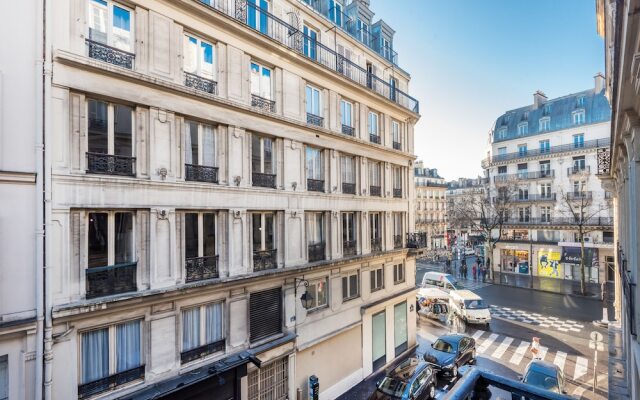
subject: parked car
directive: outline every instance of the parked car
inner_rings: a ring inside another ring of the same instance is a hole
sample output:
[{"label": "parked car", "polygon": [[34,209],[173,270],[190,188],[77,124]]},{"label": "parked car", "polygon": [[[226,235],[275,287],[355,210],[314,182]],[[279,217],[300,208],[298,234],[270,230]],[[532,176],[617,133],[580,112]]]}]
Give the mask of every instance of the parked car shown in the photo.
[{"label": "parked car", "polygon": [[455,314],[462,318],[465,323],[471,323],[484,324],[488,327],[491,320],[491,316],[489,307],[480,296],[469,290],[459,290],[450,292],[450,305],[453,312]]},{"label": "parked car", "polygon": [[424,354],[424,360],[428,363],[434,366],[437,371],[444,375],[448,375],[453,378],[457,377],[459,367],[468,363],[475,363],[476,355],[475,340],[468,336],[460,334],[449,334],[439,337]]},{"label": "parked car", "polygon": [[424,288],[437,288],[442,290],[448,293],[452,291],[464,289],[464,288],[456,279],[453,275],[439,272],[431,271],[427,271],[423,276],[421,287]]},{"label": "parked car", "polygon": [[[541,360],[532,360],[527,366],[521,381],[524,383],[544,389],[554,392],[566,394],[564,387],[564,376],[562,370],[555,364]],[[523,398],[522,396],[512,395],[512,399],[516,399],[519,400]]]},{"label": "parked car", "polygon": [[387,375],[383,380],[377,383],[375,392],[369,398],[369,400],[410,400],[435,399],[436,373],[430,365],[416,358],[408,358],[391,371]]}]

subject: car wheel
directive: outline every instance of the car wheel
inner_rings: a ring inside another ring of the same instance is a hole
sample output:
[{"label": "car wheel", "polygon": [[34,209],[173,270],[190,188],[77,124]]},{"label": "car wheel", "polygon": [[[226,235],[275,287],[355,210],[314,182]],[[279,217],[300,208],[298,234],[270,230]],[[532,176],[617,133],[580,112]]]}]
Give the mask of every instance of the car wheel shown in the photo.
[{"label": "car wheel", "polygon": [[435,399],[435,384],[431,384],[428,388],[427,392],[428,394],[428,398],[431,399]]}]

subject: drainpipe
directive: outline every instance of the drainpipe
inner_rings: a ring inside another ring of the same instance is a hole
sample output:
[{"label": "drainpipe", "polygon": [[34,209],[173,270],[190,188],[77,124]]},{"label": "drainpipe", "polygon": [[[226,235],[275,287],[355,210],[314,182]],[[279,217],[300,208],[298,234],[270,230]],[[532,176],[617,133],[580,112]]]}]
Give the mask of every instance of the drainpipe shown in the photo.
[{"label": "drainpipe", "polygon": [[44,208],[40,206],[44,205],[44,139],[43,118],[44,64],[44,0],[38,0],[36,10],[36,51],[34,55],[35,61],[35,80],[36,86],[34,108],[35,106],[35,129],[34,133],[35,153],[35,173],[36,177],[35,186],[36,205],[34,210],[36,218],[35,227],[35,272],[36,328],[35,387],[35,399],[42,399],[43,379],[43,368],[44,338],[43,329],[44,287],[43,283],[44,249]]},{"label": "drainpipe", "polygon": [[[41,0],[43,2],[44,18],[44,72],[43,79],[44,85],[43,114],[44,158],[44,172],[43,203],[45,227],[51,219],[51,152],[46,151],[46,145],[52,143],[51,134],[51,101],[52,71],[51,46],[50,42],[51,34],[51,12],[52,2]],[[52,336],[52,318],[51,313],[52,307],[51,284],[50,256],[47,251],[48,238],[45,233],[43,254],[44,262],[44,279],[43,283],[44,297],[44,309],[45,323],[44,327],[43,382],[43,399],[51,400],[52,368],[52,361],[53,357],[52,348],[53,343]]]}]

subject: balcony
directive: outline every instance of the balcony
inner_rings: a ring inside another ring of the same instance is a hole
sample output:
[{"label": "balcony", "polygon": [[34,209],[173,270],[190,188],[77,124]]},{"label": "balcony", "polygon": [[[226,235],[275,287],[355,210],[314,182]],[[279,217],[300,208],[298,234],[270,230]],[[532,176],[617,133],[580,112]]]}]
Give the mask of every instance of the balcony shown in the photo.
[{"label": "balcony", "polygon": [[252,175],[252,186],[257,187],[271,188],[276,189],[276,174],[267,174],[263,173],[253,172]]},{"label": "balcony", "polygon": [[369,136],[370,138],[370,142],[373,143],[377,144],[381,144],[381,136],[379,135],[374,134],[370,134]]},{"label": "balcony", "polygon": [[325,191],[324,186],[324,180],[311,179],[307,179],[307,191],[323,192]]},{"label": "balcony", "polygon": [[503,183],[512,180],[532,180],[549,178],[553,178],[555,175],[555,170],[550,170],[546,171],[525,171],[519,172],[515,174],[501,174],[494,176],[494,183]]},{"label": "balcony", "polygon": [[[237,0],[233,2],[218,0],[212,0],[207,4],[200,0],[192,0],[202,7],[221,13],[238,21],[254,31],[271,39],[285,47],[298,53],[307,59],[319,64],[326,68],[335,72],[363,87],[367,88],[412,112],[419,113],[419,101],[385,80],[369,72],[364,68],[317,41],[310,38],[297,28],[285,22],[246,0]],[[395,60],[396,56],[395,52],[389,47],[378,46],[378,41],[372,43],[366,43],[370,48],[373,44],[379,50],[374,50],[385,58]],[[314,57],[305,56],[305,43],[314,43]],[[259,13],[261,22],[259,25],[247,16]],[[356,31],[352,27],[346,31],[353,36],[357,35]]]},{"label": "balcony", "polygon": [[397,235],[394,235],[393,237],[394,249],[399,249],[403,247],[403,239],[401,234]]},{"label": "balcony", "polygon": [[352,256],[357,254],[357,241],[355,240],[346,240],[348,241],[343,241],[343,256]]},{"label": "balcony", "polygon": [[87,173],[124,176],[135,176],[135,164],[136,158],[127,156],[113,155],[100,153],[86,152],[87,162]]},{"label": "balcony", "polygon": [[[548,194],[530,194],[527,196],[515,196],[509,200],[505,201],[506,202],[524,203],[535,202],[556,202],[556,193],[550,193]],[[498,197],[493,197],[492,200],[494,203],[498,201]]]},{"label": "balcony", "polygon": [[406,247],[409,248],[414,249],[427,248],[427,232],[415,232],[413,233],[407,233]]},{"label": "balcony", "polygon": [[323,117],[311,113],[307,113],[307,124],[313,125],[321,127],[323,126]]},{"label": "balcony", "polygon": [[133,63],[135,58],[135,54],[112,47],[95,41],[90,39],[85,39],[88,50],[88,56],[92,58],[124,68],[129,69],[133,69]]},{"label": "balcony", "polygon": [[185,261],[185,268],[186,274],[185,281],[189,282],[219,278],[218,263],[218,255],[215,256],[187,258]]},{"label": "balcony", "polygon": [[[576,226],[578,223],[575,218],[571,217],[532,217],[522,220],[510,218],[504,222],[505,225],[519,225],[552,226]],[[584,226],[599,226],[608,227],[613,225],[613,218],[607,217],[594,217],[584,221]]]},{"label": "balcony", "polygon": [[225,339],[224,339],[201,346],[180,353],[181,365],[204,357],[211,354],[224,351],[225,349]]},{"label": "balcony", "polygon": [[393,191],[393,197],[396,198],[402,198],[402,189],[400,188],[394,188]]},{"label": "balcony", "polygon": [[253,268],[254,272],[273,269],[277,269],[277,262],[276,258],[277,254],[277,249],[272,249],[270,250],[262,250],[253,252]]},{"label": "balcony", "polygon": [[342,193],[345,194],[350,194],[355,195],[356,193],[356,185],[355,183],[351,183],[343,182],[342,185]]},{"label": "balcony", "polygon": [[393,141],[392,144],[393,149],[397,150],[401,150],[401,146],[402,147],[400,142]]},{"label": "balcony", "polygon": [[372,238],[370,244],[371,242],[371,251],[374,252],[381,252],[382,250],[381,242],[381,238],[377,237],[378,238]]},{"label": "balcony", "polygon": [[97,394],[115,389],[117,387],[136,380],[144,379],[145,371],[145,365],[142,365],[135,368],[124,371],[90,382],[78,385],[78,399],[85,399],[93,396]]},{"label": "balcony", "polygon": [[585,200],[591,200],[592,198],[592,192],[590,191],[573,191],[575,192],[570,192],[566,193],[566,197],[567,199],[572,201]]},{"label": "balcony", "polygon": [[575,167],[571,167],[567,168],[567,176],[572,177],[570,176],[579,175],[589,175],[590,173],[590,166],[573,166]]},{"label": "balcony", "polygon": [[[543,156],[587,149],[593,149],[603,147],[609,148],[610,144],[610,138],[600,139],[588,140],[581,144],[576,144],[572,143],[554,146],[548,148],[534,149],[529,149],[526,151],[521,151],[495,155],[491,159],[491,163],[501,162],[531,157]],[[488,167],[488,159],[484,159],[484,168]]]},{"label": "balcony", "polygon": [[185,72],[185,86],[193,88],[197,90],[212,94],[217,94],[217,82],[212,80],[201,77],[197,75]]},{"label": "balcony", "polygon": [[275,113],[275,101],[253,94],[251,96],[251,106],[259,109],[263,111],[271,113]]},{"label": "balcony", "polygon": [[213,167],[200,165],[190,164],[185,164],[185,181],[192,181],[214,183],[218,183],[218,167]]},{"label": "balcony", "polygon": [[308,262],[314,262],[321,261],[325,259],[325,242],[319,242],[321,243],[308,244]]},{"label": "balcony", "polygon": [[99,267],[86,268],[86,297],[87,299],[137,291],[137,262],[136,262]]},{"label": "balcony", "polygon": [[342,124],[341,128],[341,132],[346,135],[350,136],[354,136],[355,132],[355,128],[351,126]]},{"label": "balcony", "polygon": [[379,197],[381,197],[381,186],[373,186],[373,185],[369,187],[370,192],[370,196]]}]

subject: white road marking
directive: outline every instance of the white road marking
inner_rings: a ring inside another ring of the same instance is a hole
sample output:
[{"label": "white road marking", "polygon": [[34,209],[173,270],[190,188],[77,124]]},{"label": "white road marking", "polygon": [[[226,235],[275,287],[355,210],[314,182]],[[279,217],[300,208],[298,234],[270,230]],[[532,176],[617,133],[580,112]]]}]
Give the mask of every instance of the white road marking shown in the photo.
[{"label": "white road marking", "polygon": [[522,341],[511,358],[510,363],[517,365],[519,365],[526,352],[529,347],[530,343],[525,341]]},{"label": "white road marking", "polygon": [[564,369],[565,362],[567,357],[567,353],[560,351],[558,351],[553,362],[554,364],[558,366],[561,371],[565,370]]},{"label": "white road marking", "polygon": [[545,357],[548,351],[548,348],[544,346],[540,346],[539,349],[539,354],[538,356],[540,360],[544,360]]},{"label": "white road marking", "polygon": [[478,353],[483,354],[491,345],[497,338],[499,334],[493,333],[488,337],[490,338],[485,339],[478,349],[477,350]]},{"label": "white road marking", "polygon": [[471,336],[476,340],[478,340],[482,335],[483,333],[484,335],[485,331],[478,330]]},{"label": "white road marking", "polygon": [[588,370],[588,359],[583,357],[577,357],[574,374],[573,379],[573,380],[577,381],[580,378],[586,375]]},{"label": "white road marking", "polygon": [[493,359],[494,358],[500,359],[504,354],[508,348],[511,343],[513,342],[513,338],[509,337],[505,337],[505,338],[492,355]]}]

